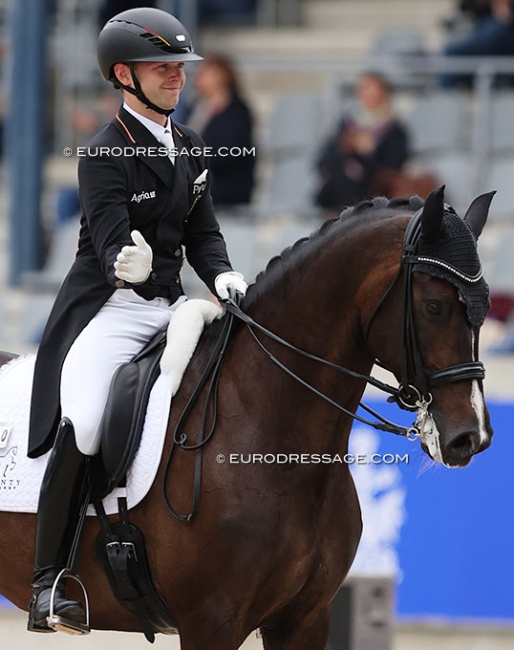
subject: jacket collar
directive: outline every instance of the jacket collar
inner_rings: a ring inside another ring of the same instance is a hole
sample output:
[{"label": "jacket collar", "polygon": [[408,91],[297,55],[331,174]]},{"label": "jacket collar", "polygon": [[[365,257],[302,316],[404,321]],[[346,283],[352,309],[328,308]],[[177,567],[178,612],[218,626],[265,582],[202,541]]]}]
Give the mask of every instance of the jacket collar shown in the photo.
[{"label": "jacket collar", "polygon": [[169,117],[168,117],[165,125],[164,126],[152,120],[146,116],[138,113],[131,108],[125,102],[122,108],[133,117],[149,130],[156,139],[160,142],[162,141],[162,137],[164,133],[170,126],[171,121]]},{"label": "jacket collar", "polygon": [[171,188],[174,183],[174,166],[166,156],[154,155],[148,155],[145,150],[151,147],[156,149],[161,146],[154,135],[137,119],[122,107],[121,107],[113,122],[116,129],[120,132],[127,142],[127,146],[142,147],[143,151],[136,154],[140,159],[152,169],[167,186]]},{"label": "jacket collar", "polygon": [[[189,155],[176,155],[174,166],[167,157],[157,156],[148,156],[144,154],[138,154],[139,158],[151,168],[171,190],[175,184],[180,188],[184,183],[188,184],[188,170],[190,166]],[[125,138],[128,146],[155,147],[159,144],[147,128],[127,111],[122,106],[113,122],[114,126]],[[173,136],[176,148],[180,152],[185,149],[191,150],[192,144],[188,135],[178,126],[172,122]],[[180,192],[171,192],[169,210],[173,209],[180,196]]]}]

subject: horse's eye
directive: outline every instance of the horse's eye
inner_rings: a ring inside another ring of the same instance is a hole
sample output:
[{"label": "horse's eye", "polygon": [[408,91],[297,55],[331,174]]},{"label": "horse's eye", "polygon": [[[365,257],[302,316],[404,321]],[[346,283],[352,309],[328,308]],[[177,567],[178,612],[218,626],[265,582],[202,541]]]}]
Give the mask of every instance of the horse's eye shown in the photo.
[{"label": "horse's eye", "polygon": [[441,313],[441,307],[439,302],[431,301],[433,302],[430,302],[426,303],[426,308],[428,312],[432,314],[437,315]]}]

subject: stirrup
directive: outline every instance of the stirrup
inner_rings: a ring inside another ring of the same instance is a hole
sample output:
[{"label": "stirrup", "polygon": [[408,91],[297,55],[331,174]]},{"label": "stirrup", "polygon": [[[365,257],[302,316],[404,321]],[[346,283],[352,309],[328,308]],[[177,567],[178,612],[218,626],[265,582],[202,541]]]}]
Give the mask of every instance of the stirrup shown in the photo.
[{"label": "stirrup", "polygon": [[[55,631],[59,631],[74,635],[85,635],[90,633],[89,620],[89,603],[85,587],[80,578],[72,573],[67,569],[63,569],[57,576],[53,584],[50,599],[50,610],[47,619],[48,627]],[[80,623],[62,616],[54,613],[55,595],[59,580],[67,578],[71,578],[79,583],[84,595],[86,619],[85,623]]]}]

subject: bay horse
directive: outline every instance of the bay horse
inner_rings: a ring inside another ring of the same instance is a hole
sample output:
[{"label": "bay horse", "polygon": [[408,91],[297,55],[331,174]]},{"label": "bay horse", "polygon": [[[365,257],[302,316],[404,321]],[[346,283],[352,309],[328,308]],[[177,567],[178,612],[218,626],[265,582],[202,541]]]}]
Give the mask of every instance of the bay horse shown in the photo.
[{"label": "bay horse", "polygon": [[[423,202],[418,196],[403,200],[375,199],[344,211],[341,216],[273,259],[248,292],[241,306],[251,321],[273,333],[275,339],[240,322],[234,328],[218,379],[216,432],[205,446],[198,513],[186,522],[171,517],[163,501],[162,484],[178,512],[190,509],[195,454],[176,448],[169,474],[166,469],[174,428],[218,338],[224,318],[207,327],[172,405],[163,457],[155,483],[146,498],[130,512],[131,520],[144,533],[154,584],[178,623],[182,650],[237,650],[252,631],[261,628],[265,650],[324,650],[327,642],[331,602],[350,568],[362,533],[359,502],[347,463],[296,462],[293,455],[345,455],[352,422],[375,359],[405,385],[397,395],[405,407],[418,412],[416,435],[427,453],[447,466],[463,466],[491,443],[492,432],[482,390],[483,367],[478,361],[478,331],[487,310],[487,287],[476,268],[476,242],[487,217],[491,194],[476,198],[462,221],[444,202],[442,187]],[[0,517],[0,592],[22,609],[28,608],[33,557],[35,515],[1,512]],[[79,569],[89,595],[93,629],[141,632],[141,624],[115,600],[94,548],[99,526],[95,518],[86,519]],[[290,454],[288,463],[227,462],[231,455],[246,456]],[[195,408],[187,425],[188,432],[196,432],[204,416]],[[414,241],[424,244],[417,252]]]}]

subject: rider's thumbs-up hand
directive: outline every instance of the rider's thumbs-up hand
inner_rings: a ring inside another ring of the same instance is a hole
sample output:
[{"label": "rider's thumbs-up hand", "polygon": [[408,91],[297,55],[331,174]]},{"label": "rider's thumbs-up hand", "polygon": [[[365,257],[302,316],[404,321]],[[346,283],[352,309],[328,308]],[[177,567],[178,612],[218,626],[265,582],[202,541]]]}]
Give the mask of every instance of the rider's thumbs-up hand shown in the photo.
[{"label": "rider's thumbs-up hand", "polygon": [[115,274],[118,278],[132,284],[140,284],[146,281],[149,276],[152,269],[153,252],[151,248],[139,231],[133,229],[131,236],[135,246],[124,246],[118,255],[114,264]]}]

